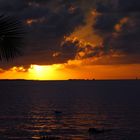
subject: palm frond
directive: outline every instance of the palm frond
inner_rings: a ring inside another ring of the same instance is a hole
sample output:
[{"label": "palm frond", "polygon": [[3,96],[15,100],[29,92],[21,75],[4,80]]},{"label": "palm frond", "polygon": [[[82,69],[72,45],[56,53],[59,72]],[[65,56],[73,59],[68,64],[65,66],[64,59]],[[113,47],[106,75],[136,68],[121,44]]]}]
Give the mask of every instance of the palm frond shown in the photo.
[{"label": "palm frond", "polygon": [[11,60],[16,57],[20,55],[21,55],[21,50],[24,43],[23,41],[25,33],[25,29],[21,21],[14,17],[2,15],[0,15],[0,61],[7,60],[7,61]]}]

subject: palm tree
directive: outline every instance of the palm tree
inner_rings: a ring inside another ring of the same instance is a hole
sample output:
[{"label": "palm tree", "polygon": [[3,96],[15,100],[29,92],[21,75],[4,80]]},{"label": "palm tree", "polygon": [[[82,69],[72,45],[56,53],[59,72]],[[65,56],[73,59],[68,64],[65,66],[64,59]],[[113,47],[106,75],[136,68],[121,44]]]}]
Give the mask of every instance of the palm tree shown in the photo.
[{"label": "palm tree", "polygon": [[20,55],[21,55],[21,49],[24,43],[23,44],[24,33],[25,35],[25,30],[23,25],[21,21],[16,18],[11,16],[1,15],[0,16],[0,61],[6,60],[7,61],[11,60],[16,57]]}]

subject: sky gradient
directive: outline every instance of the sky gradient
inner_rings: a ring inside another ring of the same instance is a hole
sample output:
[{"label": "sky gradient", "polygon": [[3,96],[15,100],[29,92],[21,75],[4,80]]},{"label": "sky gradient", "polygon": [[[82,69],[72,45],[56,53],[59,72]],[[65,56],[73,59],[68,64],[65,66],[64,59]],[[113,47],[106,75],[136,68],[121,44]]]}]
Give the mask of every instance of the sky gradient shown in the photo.
[{"label": "sky gradient", "polygon": [[23,22],[27,30],[27,34],[25,42],[25,46],[23,49],[23,56],[17,58],[10,62],[0,62],[0,79],[33,79],[44,80],[79,79],[132,79],[137,77],[140,78],[140,1],[136,0],[65,0],[0,0],[0,13],[2,13],[19,17]]}]

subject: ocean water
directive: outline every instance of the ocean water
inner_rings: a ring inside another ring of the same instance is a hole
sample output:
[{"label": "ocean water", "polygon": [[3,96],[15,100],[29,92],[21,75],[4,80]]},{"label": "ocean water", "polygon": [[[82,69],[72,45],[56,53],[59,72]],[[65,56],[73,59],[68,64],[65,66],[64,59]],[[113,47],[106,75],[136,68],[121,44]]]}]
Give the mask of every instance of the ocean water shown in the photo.
[{"label": "ocean water", "polygon": [[[43,81],[0,81],[0,140],[34,140],[39,139],[44,135],[50,138],[54,137],[59,139],[68,140],[140,140],[140,81],[138,80],[128,81],[123,81]],[[112,130],[110,131],[106,131],[103,133],[91,135],[87,132],[89,128],[95,128],[107,130]]]}]

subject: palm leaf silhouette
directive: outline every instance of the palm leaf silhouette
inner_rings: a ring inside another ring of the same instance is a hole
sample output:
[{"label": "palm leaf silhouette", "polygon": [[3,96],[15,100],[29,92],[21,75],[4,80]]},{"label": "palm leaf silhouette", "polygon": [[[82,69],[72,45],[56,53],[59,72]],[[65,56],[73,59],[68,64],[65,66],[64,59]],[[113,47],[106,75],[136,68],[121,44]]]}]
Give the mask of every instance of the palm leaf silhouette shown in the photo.
[{"label": "palm leaf silhouette", "polygon": [[23,25],[22,22],[17,19],[17,18],[9,16],[1,15],[0,16],[0,61],[6,60],[7,61],[8,61],[20,55],[21,55],[21,49],[24,43],[23,44],[24,33],[25,35],[25,30]]}]

